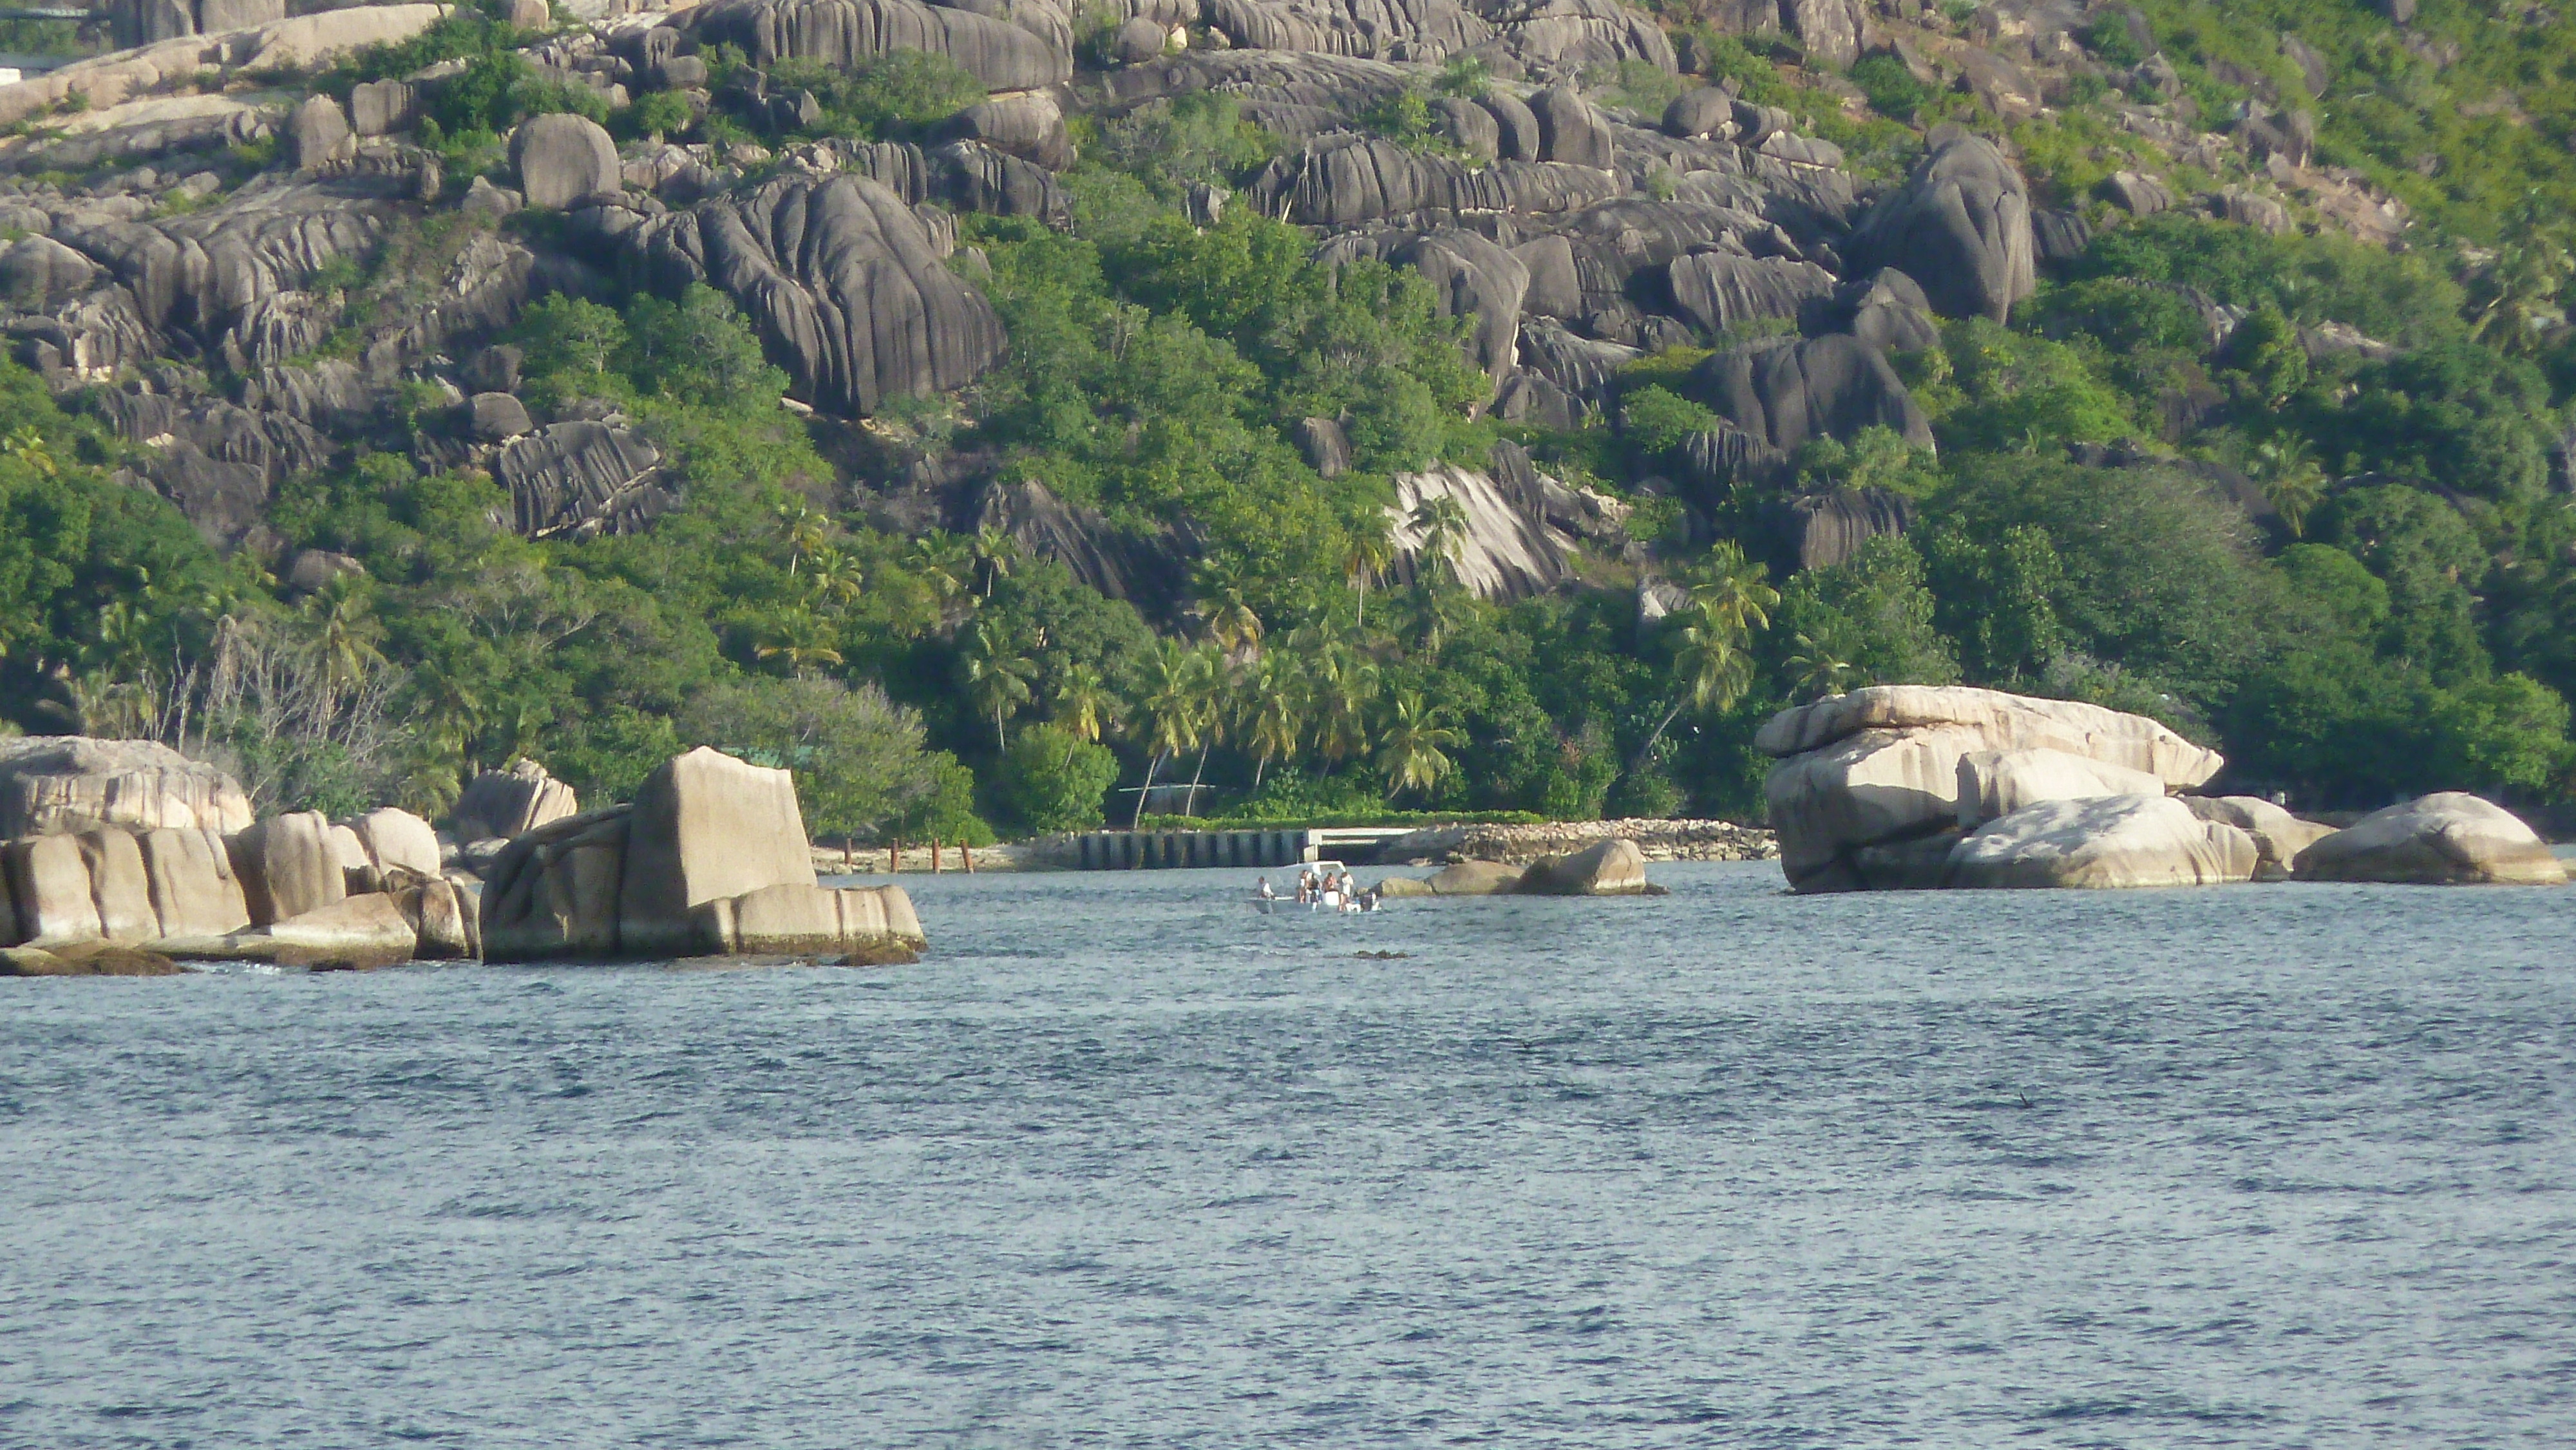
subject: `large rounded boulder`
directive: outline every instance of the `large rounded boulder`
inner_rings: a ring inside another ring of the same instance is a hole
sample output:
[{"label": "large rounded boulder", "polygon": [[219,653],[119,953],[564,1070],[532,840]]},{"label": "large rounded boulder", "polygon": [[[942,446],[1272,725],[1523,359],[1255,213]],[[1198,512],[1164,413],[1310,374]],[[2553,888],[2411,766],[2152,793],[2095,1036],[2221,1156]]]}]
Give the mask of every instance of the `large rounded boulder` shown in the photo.
[{"label": "large rounded boulder", "polygon": [[2376,812],[2349,828],[2319,839],[2299,853],[2292,869],[2299,880],[2420,884],[2565,884],[2568,875],[2543,841],[2519,817],[2475,795],[2446,791]]},{"label": "large rounded boulder", "polygon": [[1903,186],[1879,203],[1856,229],[1843,253],[1851,275],[1859,277],[1875,267],[1895,267],[1920,284],[1934,307],[1945,316],[2007,319],[2012,304],[2031,294],[2036,284],[2036,254],[2029,194],[2022,175],[1990,141],[1948,128],[1936,128],[1931,149]]}]

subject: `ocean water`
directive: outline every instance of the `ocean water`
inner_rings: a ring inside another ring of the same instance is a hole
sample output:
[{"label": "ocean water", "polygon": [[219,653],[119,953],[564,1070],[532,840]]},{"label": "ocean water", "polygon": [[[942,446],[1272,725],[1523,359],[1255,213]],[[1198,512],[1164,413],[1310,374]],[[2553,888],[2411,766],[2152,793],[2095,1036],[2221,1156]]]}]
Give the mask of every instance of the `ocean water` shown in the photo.
[{"label": "ocean water", "polygon": [[1253,872],[907,878],[936,948],[898,969],[412,968],[380,973],[0,982],[0,1445],[15,1446],[2067,1446],[2568,1446],[2576,1423],[2576,891],[2249,887],[2204,891],[1787,898],[1769,865],[1657,868],[1667,900],[1401,902],[1370,918],[1257,917],[1238,900]]}]

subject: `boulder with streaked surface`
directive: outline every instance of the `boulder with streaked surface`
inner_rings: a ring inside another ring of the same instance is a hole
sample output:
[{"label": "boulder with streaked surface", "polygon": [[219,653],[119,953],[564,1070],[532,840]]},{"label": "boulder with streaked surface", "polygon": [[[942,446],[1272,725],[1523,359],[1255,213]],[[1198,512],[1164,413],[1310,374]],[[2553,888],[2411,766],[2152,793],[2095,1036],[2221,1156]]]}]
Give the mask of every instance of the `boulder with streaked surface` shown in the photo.
[{"label": "boulder with streaked surface", "polygon": [[1633,841],[1615,837],[1569,854],[1544,856],[1529,866],[1515,888],[1517,894],[1559,896],[1610,896],[1655,894],[1647,879],[1645,857]]},{"label": "boulder with streaked surface", "polygon": [[2251,880],[2258,857],[2252,837],[2229,823],[2203,820],[2178,799],[2160,795],[2115,795],[2041,801],[1977,828],[1949,851],[1945,884],[1958,888],[2139,888],[2228,884]]},{"label": "boulder with streaked surface", "polygon": [[2510,812],[2473,794],[2446,791],[2378,811],[2352,826],[2314,841],[2296,856],[2292,871],[2298,880],[2419,884],[2492,884],[2563,885],[2568,874],[2534,830]]},{"label": "boulder with streaked surface", "polygon": [[2299,818],[2283,807],[2257,797],[2243,796],[2204,797],[2186,796],[2179,799],[2201,819],[2228,823],[2246,832],[2255,842],[2259,857],[2254,879],[2269,881],[2288,880],[2291,864],[2304,849],[2336,831],[2335,827]]},{"label": "boulder with streaked surface", "polygon": [[211,829],[229,833],[247,828],[253,820],[250,802],[238,781],[221,769],[191,760],[159,742],[67,736],[42,736],[0,741],[0,838],[80,831],[98,826],[123,826],[145,831],[162,828]]},{"label": "boulder with streaked surface", "polygon": [[2163,779],[2155,774],[2043,747],[2019,750],[1970,752],[1959,759],[1957,822],[1965,831],[2042,801],[2125,795],[2165,795]]}]

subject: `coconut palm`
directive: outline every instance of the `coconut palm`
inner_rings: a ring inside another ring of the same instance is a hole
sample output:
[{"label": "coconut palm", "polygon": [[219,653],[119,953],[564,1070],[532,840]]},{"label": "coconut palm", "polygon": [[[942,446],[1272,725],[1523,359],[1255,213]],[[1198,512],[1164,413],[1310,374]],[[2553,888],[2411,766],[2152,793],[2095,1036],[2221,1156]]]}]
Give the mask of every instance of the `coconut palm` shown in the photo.
[{"label": "coconut palm", "polygon": [[1210,639],[1228,651],[1244,651],[1259,643],[1266,631],[1263,622],[1247,601],[1240,569],[1204,566],[1200,574],[1196,607]]},{"label": "coconut palm", "polygon": [[1193,652],[1177,640],[1162,640],[1147,660],[1143,692],[1137,703],[1137,717],[1149,755],[1148,771],[1138,797],[1131,828],[1139,821],[1160,765],[1167,758],[1196,747],[1199,738],[1197,668]]},{"label": "coconut palm", "polygon": [[843,663],[843,656],[833,644],[829,625],[804,605],[800,604],[775,616],[769,623],[767,639],[754,647],[755,657],[764,660],[777,660],[787,665],[791,673],[801,674],[817,665]]},{"label": "coconut palm", "polygon": [[863,572],[857,562],[841,549],[825,545],[813,556],[807,575],[807,588],[812,599],[836,605],[846,605],[856,602],[861,595],[864,581]]},{"label": "coconut palm", "polygon": [[378,647],[386,633],[374,615],[368,586],[363,575],[343,574],[307,598],[301,607],[306,649],[319,666],[327,683],[337,688],[347,688],[386,662]]},{"label": "coconut palm", "polygon": [[1699,580],[1692,588],[1674,633],[1676,697],[1636,756],[1634,767],[1643,768],[1670,727],[1686,710],[1701,715],[1720,714],[1740,700],[1753,681],[1753,660],[1748,647],[1751,633],[1769,626],[1769,612],[1779,601],[1763,567],[1748,560],[1733,541],[1722,541],[1713,548]]},{"label": "coconut palm", "polygon": [[1462,505],[1451,495],[1441,494],[1424,498],[1409,514],[1409,524],[1419,537],[1416,550],[1417,566],[1426,581],[1456,582],[1457,556],[1468,534],[1469,521]]},{"label": "coconut palm", "polygon": [[1243,737],[1256,755],[1255,790],[1259,789],[1268,764],[1277,759],[1295,759],[1305,722],[1305,679],[1293,652],[1271,651],[1255,662],[1244,682],[1245,711],[1241,726]]},{"label": "coconut palm", "polygon": [[830,522],[827,517],[817,514],[800,500],[779,505],[775,511],[788,547],[791,576],[798,574],[803,563],[820,553],[828,546]]},{"label": "coconut palm", "polygon": [[929,535],[915,542],[911,552],[910,566],[931,588],[943,610],[966,593],[971,572],[971,550],[964,540],[945,533]]},{"label": "coconut palm", "polygon": [[2304,522],[2322,500],[2328,480],[2303,439],[2286,433],[2257,446],[2250,461],[2250,472],[2294,538],[2303,536]]},{"label": "coconut palm", "polygon": [[1791,653],[1784,663],[1792,678],[1792,693],[1810,699],[1818,699],[1844,692],[1847,679],[1854,673],[1854,666],[1841,659],[1830,642],[1820,642],[1803,631],[1793,636]]},{"label": "coconut palm", "polygon": [[988,599],[1000,580],[1009,576],[1018,552],[1017,544],[1008,533],[999,527],[988,525],[979,529],[967,546],[975,570],[982,578],[980,593]]},{"label": "coconut palm", "polygon": [[2508,352],[2530,352],[2538,349],[2562,319],[2558,299],[2576,265],[2566,250],[2533,233],[2501,247],[2474,286],[2472,336]]},{"label": "coconut palm", "polygon": [[1346,577],[1358,600],[1357,621],[1365,628],[1366,592],[1381,579],[1393,560],[1393,544],[1387,518],[1381,513],[1373,513],[1352,524],[1347,534],[1342,563]]},{"label": "coconut palm", "polygon": [[1415,691],[1400,691],[1392,698],[1377,754],[1377,763],[1393,794],[1411,790],[1426,796],[1454,767],[1446,751],[1464,742],[1465,736],[1441,723],[1441,712]]},{"label": "coconut palm", "polygon": [[979,715],[989,714],[995,722],[997,750],[1007,749],[1005,727],[1007,718],[1032,698],[1031,681],[1038,671],[1035,662],[1017,651],[1011,643],[996,636],[989,623],[977,625],[961,658],[970,700]]},{"label": "coconut palm", "polygon": [[1769,611],[1779,605],[1779,593],[1769,584],[1767,568],[1748,559],[1735,541],[1723,540],[1713,545],[1698,582],[1689,591],[1692,603],[1702,608],[1711,619],[1731,627],[1742,637],[1769,627]]},{"label": "coconut palm", "polygon": [[1377,696],[1380,680],[1375,662],[1340,641],[1328,641],[1313,654],[1313,729],[1317,753],[1333,765],[1367,753],[1367,709]]},{"label": "coconut palm", "polygon": [[1097,744],[1105,732],[1115,728],[1118,701],[1097,668],[1084,662],[1068,666],[1052,696],[1051,719],[1076,739]]},{"label": "coconut palm", "polygon": [[1193,815],[1208,755],[1215,744],[1222,743],[1231,719],[1226,704],[1235,681],[1221,648],[1213,645],[1191,651],[1189,698],[1197,729],[1199,754],[1184,812]]}]

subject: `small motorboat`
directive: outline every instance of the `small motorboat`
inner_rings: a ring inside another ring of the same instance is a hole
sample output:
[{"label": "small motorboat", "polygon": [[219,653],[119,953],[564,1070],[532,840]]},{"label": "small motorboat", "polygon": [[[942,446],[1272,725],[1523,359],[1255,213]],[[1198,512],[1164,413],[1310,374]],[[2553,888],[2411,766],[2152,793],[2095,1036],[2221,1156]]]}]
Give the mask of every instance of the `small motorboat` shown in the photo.
[{"label": "small motorboat", "polygon": [[[1257,892],[1250,897],[1251,906],[1265,915],[1304,911],[1354,912],[1375,909],[1375,899],[1372,893],[1345,893],[1338,889],[1320,890],[1304,893],[1304,900],[1295,889],[1287,894],[1264,895]],[[1339,861],[1316,861],[1300,867],[1299,879],[1323,880],[1348,877],[1348,870]]]}]

